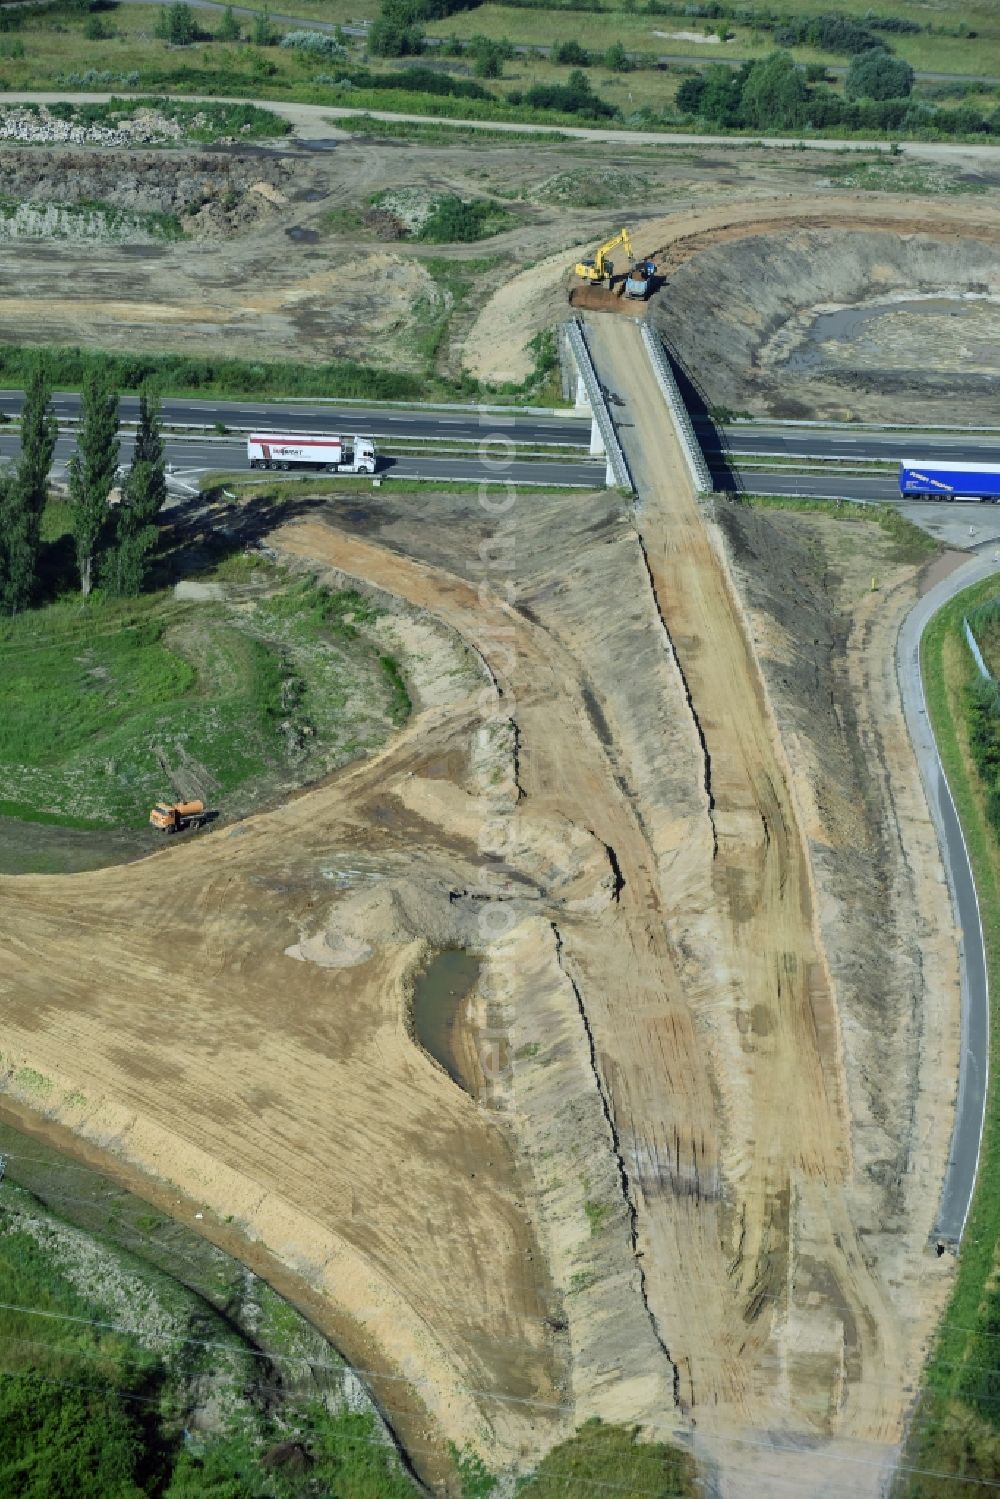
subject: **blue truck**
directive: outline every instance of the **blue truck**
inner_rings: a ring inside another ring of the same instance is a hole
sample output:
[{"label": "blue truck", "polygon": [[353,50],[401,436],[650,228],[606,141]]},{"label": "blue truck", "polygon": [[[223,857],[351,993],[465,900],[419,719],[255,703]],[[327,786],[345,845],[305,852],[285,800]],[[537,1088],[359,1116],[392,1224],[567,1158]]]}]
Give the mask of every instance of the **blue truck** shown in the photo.
[{"label": "blue truck", "polygon": [[1000,499],[1000,465],[953,462],[926,462],[902,460],[900,464],[899,489],[901,497],[939,498],[944,500],[973,499],[996,502]]}]

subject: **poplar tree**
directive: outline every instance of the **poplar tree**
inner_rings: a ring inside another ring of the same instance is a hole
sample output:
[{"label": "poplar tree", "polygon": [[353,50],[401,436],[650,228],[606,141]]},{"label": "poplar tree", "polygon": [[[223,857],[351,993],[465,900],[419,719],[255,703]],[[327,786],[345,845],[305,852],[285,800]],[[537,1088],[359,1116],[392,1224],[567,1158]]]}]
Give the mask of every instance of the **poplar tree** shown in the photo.
[{"label": "poplar tree", "polygon": [[130,469],[122,490],[122,500],[115,515],[114,540],[105,564],[104,575],[110,590],[119,595],[135,596],[142,590],[148,573],[149,563],[158,535],[156,520],[166,498],[165,456],[156,401],[142,391],[139,402],[139,419]]},{"label": "poplar tree", "polygon": [[16,613],[29,606],[36,587],[40,549],[41,520],[46,500],[48,480],[57,434],[57,418],[49,408],[51,391],[41,366],[37,364],[32,370],[25,393],[20,425],[21,451],[16,474],[9,476],[0,491],[0,546],[3,554],[0,566],[0,602],[5,612]]},{"label": "poplar tree", "polygon": [[72,528],[82,595],[85,601],[91,592],[95,563],[102,539],[108,530],[108,499],[115,480],[119,453],[118,428],[118,398],[103,373],[92,369],[85,377],[81,406],[81,422],[76,451],[69,463],[69,491]]}]

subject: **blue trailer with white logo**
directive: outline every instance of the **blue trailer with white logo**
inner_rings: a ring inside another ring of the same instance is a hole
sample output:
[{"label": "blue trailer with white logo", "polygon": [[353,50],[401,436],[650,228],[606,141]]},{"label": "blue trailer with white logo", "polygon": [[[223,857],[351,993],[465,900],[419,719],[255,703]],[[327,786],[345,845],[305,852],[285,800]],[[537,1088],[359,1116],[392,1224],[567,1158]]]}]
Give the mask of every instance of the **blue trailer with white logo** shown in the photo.
[{"label": "blue trailer with white logo", "polygon": [[938,498],[943,500],[972,499],[996,502],[1000,499],[1000,465],[953,462],[924,462],[905,460],[900,463],[899,490],[902,497]]}]

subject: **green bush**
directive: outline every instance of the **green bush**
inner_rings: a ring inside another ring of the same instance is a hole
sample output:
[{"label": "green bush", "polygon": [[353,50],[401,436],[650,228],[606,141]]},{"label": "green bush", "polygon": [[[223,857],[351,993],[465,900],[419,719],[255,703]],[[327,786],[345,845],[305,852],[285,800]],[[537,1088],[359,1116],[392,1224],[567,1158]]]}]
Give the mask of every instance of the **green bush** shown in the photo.
[{"label": "green bush", "polygon": [[583,67],[591,65],[591,57],[588,51],[575,40],[569,40],[553,46],[551,53],[551,59],[555,64]]},{"label": "green bush", "polygon": [[331,34],[315,31],[301,30],[286,33],[281,40],[281,47],[295,50],[312,55],[327,58],[337,57],[344,54],[345,49]]},{"label": "green bush", "polygon": [[[120,390],[139,390],[144,384],[161,391],[193,391],[209,394],[313,395],[406,400],[421,399],[426,393],[426,381],[417,375],[373,369],[345,360],[315,365],[298,362],[252,362],[244,360],[200,358],[189,355],[108,353],[71,347],[51,347],[44,350],[47,369],[55,388],[79,388],[88,370],[96,368],[106,371],[113,386]],[[0,344],[0,373],[9,386],[22,386],[40,351],[30,346]]]},{"label": "green bush", "polygon": [[477,36],[469,43],[474,60],[474,72],[478,78],[502,78],[504,61],[511,55],[513,50],[511,46],[482,36]]},{"label": "green bush", "polygon": [[227,4],[215,39],[224,42],[232,42],[239,41],[241,36],[240,26],[236,18],[231,4]]},{"label": "green bush", "polygon": [[84,1384],[79,1388],[65,1388],[43,1377],[26,1373],[0,1380],[0,1492],[26,1499],[139,1499],[148,1489],[140,1483],[143,1454],[143,1433],[127,1405],[110,1389]]},{"label": "green bush", "polygon": [[1000,691],[994,682],[979,679],[967,689],[965,697],[966,724],[971,755],[987,794],[987,816],[995,834],[1000,838]]},{"label": "green bush", "polygon": [[161,9],[156,24],[156,35],[174,46],[188,46],[197,40],[199,35],[191,6],[183,0],[176,0],[171,4]]},{"label": "green bush", "polygon": [[417,235],[420,240],[432,243],[470,242],[488,237],[506,227],[511,218],[499,203],[488,200],[465,200],[455,195],[447,195],[438,199]]},{"label": "green bush", "polygon": [[582,1499],[585,1494],[615,1491],[626,1499],[631,1495],[642,1495],[652,1499],[680,1499],[700,1493],[695,1462],[687,1453],[666,1443],[639,1441],[639,1427],[606,1425],[596,1418],[586,1422],[573,1437],[554,1448],[539,1465],[532,1477],[518,1491],[518,1499]]},{"label": "green bush", "polygon": [[845,87],[846,96],[851,100],[862,98],[876,100],[898,99],[909,96],[912,90],[915,70],[904,60],[896,58],[881,48],[854,55],[848,69]]},{"label": "green bush", "polygon": [[534,85],[522,94],[518,91],[512,91],[508,96],[509,102],[517,104],[522,102],[533,108],[558,111],[591,119],[611,119],[620,116],[617,108],[604,101],[594,92],[586,75],[580,69],[574,69],[565,85],[545,84]]},{"label": "green bush", "polygon": [[605,67],[613,71],[621,73],[632,71],[635,65],[628,55],[621,41],[617,41],[608,48],[603,57],[603,63]]},{"label": "green bush", "polygon": [[269,11],[266,5],[255,17],[251,31],[251,39],[254,45],[264,47],[271,45],[275,39],[271,24]]}]

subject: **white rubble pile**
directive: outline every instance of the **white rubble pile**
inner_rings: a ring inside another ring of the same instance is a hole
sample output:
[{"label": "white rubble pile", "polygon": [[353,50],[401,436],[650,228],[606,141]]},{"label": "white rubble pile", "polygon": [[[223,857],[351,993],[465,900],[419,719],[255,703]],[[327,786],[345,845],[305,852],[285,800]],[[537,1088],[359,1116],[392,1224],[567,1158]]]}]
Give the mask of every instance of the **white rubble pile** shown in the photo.
[{"label": "white rubble pile", "polygon": [[144,109],[112,126],[82,123],[53,116],[44,105],[35,110],[15,106],[0,110],[0,139],[22,143],[133,146],[181,139],[185,129],[176,121],[168,119],[156,110]]}]

